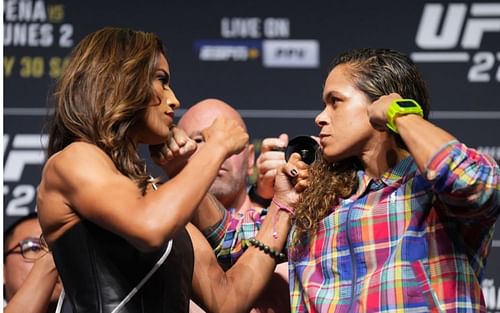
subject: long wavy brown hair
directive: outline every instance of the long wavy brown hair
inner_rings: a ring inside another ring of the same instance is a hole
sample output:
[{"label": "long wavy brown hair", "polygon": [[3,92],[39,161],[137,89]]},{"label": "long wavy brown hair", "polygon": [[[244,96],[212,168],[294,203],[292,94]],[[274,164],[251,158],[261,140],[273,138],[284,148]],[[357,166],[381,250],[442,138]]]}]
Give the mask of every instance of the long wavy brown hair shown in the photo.
[{"label": "long wavy brown hair", "polygon": [[148,179],[144,162],[140,157],[133,141],[130,137],[130,130],[143,115],[145,109],[154,95],[152,86],[155,70],[161,55],[166,55],[162,42],[155,34],[119,28],[104,28],[86,36],[72,51],[68,65],[56,85],[53,97],[55,111],[48,125],[49,133],[48,155],[50,156],[63,149],[71,143],[79,140],[94,144],[108,154],[120,172],[133,180],[144,190]]},{"label": "long wavy brown hair", "polygon": [[[399,94],[404,98],[410,98],[416,100],[421,106],[424,112],[424,118],[428,119],[429,109],[429,102],[428,93],[423,79],[416,66],[405,54],[389,49],[372,49],[366,48],[344,52],[334,59],[330,68],[329,73],[339,64],[348,64],[353,84],[360,90],[373,102],[380,97],[394,92]],[[311,236],[317,232],[320,221],[330,214],[340,198],[345,198],[353,194],[358,188],[357,170],[362,168],[361,162],[353,157],[334,163],[330,163],[320,156],[309,168],[310,185],[302,194],[298,204],[297,204],[293,221],[295,228],[292,239],[292,251],[299,253],[307,244]],[[399,135],[394,134],[397,143],[401,148],[407,149]]]}]

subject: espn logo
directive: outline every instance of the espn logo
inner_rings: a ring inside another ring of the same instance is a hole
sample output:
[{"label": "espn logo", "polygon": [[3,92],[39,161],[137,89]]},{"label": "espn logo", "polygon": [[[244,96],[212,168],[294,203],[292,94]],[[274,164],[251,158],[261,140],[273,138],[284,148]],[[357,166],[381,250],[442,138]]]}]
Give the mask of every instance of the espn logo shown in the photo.
[{"label": "espn logo", "polygon": [[264,40],[262,46],[262,50],[263,66],[271,68],[315,68],[319,67],[319,42],[316,40]]}]

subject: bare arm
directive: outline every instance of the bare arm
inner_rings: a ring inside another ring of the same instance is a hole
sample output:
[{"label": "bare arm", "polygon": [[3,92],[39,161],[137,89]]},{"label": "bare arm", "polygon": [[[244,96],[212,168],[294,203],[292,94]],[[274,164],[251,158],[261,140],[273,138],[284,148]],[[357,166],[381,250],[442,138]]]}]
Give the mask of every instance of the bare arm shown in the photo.
[{"label": "bare arm", "polygon": [[[223,271],[218,264],[212,249],[204,237],[195,227],[191,226],[188,230],[193,241],[195,257],[195,263],[193,277],[193,290],[197,300],[202,303],[208,312],[248,312],[251,306],[257,299],[260,293],[267,284],[276,266],[276,261],[268,255],[254,247],[250,247],[227,272]],[[279,252],[284,245],[289,225],[289,214],[282,211],[278,212],[276,207],[272,204],[269,214],[257,236],[258,240],[270,246]],[[272,236],[273,229],[272,222],[274,218],[277,222],[278,240]]]},{"label": "bare arm", "polygon": [[191,221],[198,229],[202,231],[207,229],[212,226],[218,223],[223,219],[226,208],[213,196],[208,193],[201,202],[197,209],[194,213]]},{"label": "bare arm", "polygon": [[[210,312],[247,312],[268,282],[276,266],[276,260],[257,248],[250,246],[230,269],[225,272],[221,269],[210,246],[204,237],[194,226],[189,226],[188,230],[193,242],[195,257],[193,280],[194,299]],[[285,243],[290,224],[290,217],[288,212],[279,209],[274,201],[269,208],[268,214],[255,238],[277,251],[281,251]],[[301,157],[294,153],[289,163],[281,168],[276,178],[275,191],[275,198],[278,202],[288,206],[292,206],[298,201],[298,189],[302,189],[304,180],[297,176],[297,169],[291,164],[296,164]],[[289,177],[295,177],[293,187],[290,181]]]},{"label": "bare arm", "polygon": [[4,310],[5,313],[27,312],[38,313],[46,313],[48,308],[53,291],[58,279],[58,274],[51,254],[48,253],[36,261],[21,287],[10,300]]},{"label": "bare arm", "polygon": [[[280,167],[286,163],[284,157],[284,152],[276,150],[278,148],[284,149],[288,142],[288,136],[282,133],[279,138],[266,138],[262,141],[261,152],[256,164],[258,171],[258,180],[256,184],[256,191],[258,195],[264,198],[271,199],[274,193],[274,178]],[[224,206],[218,201],[212,197],[203,200],[199,207],[195,212],[191,221],[196,227],[202,231],[220,222],[224,215]],[[260,204],[253,202],[253,207],[262,207]],[[169,173],[173,172],[168,168],[164,168],[165,172]]]},{"label": "bare arm", "polygon": [[55,214],[46,214],[52,210],[53,203],[46,199],[62,198],[66,205],[79,215],[123,237],[139,249],[144,250],[156,249],[165,243],[174,232],[188,223],[194,210],[209,188],[221,164],[227,156],[240,151],[248,141],[248,134],[231,120],[221,120],[214,122],[209,139],[202,149],[193,157],[191,162],[174,178],[155,191],[143,195],[134,182],[119,172],[106,154],[94,145],[81,142],[74,143],[49,160],[44,171],[44,177],[39,189],[38,206],[42,225],[49,244],[62,234],[56,222],[49,220]]},{"label": "bare arm", "polygon": [[[192,158],[199,148],[203,147],[205,145],[199,145],[182,130],[178,128],[173,129],[174,138],[173,142],[191,142],[190,146],[184,144],[183,149],[178,149],[177,157],[173,157],[171,148],[168,144],[160,145],[155,145],[149,146],[150,153],[153,160],[168,176],[172,180],[188,163],[189,158]],[[224,215],[225,210],[224,206],[211,195],[207,194],[200,203],[198,207],[193,213],[191,221],[199,230],[204,230],[220,222]],[[167,161],[170,157],[171,161]]]}]

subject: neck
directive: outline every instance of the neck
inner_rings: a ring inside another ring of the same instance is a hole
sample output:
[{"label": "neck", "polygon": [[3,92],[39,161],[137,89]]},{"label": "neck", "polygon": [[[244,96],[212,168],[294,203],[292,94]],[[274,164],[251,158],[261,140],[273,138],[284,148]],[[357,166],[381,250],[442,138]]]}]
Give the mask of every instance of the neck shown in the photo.
[{"label": "neck", "polygon": [[395,138],[387,134],[384,136],[390,136],[390,140],[379,140],[371,144],[362,154],[360,158],[366,173],[369,177],[378,178],[382,176],[388,169],[393,167],[400,161],[409,155],[408,151],[401,148],[397,147]]},{"label": "neck", "polygon": [[238,192],[237,196],[230,200],[228,199],[222,199],[220,200],[226,209],[233,208],[235,209],[235,213],[245,213],[252,205],[245,188]]}]

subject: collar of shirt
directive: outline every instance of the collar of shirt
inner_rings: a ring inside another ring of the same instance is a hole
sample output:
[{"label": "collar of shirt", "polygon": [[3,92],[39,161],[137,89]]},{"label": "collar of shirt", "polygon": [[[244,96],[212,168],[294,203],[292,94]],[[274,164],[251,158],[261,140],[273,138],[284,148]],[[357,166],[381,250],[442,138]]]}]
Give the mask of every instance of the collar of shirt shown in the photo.
[{"label": "collar of shirt", "polygon": [[358,188],[355,194],[350,198],[356,199],[364,194],[369,191],[375,191],[387,186],[391,185],[395,183],[402,183],[405,177],[410,177],[412,172],[416,172],[417,168],[413,158],[410,155],[399,162],[392,168],[383,173],[380,178],[375,178],[367,176],[363,169],[359,170],[357,174],[358,178]]}]

